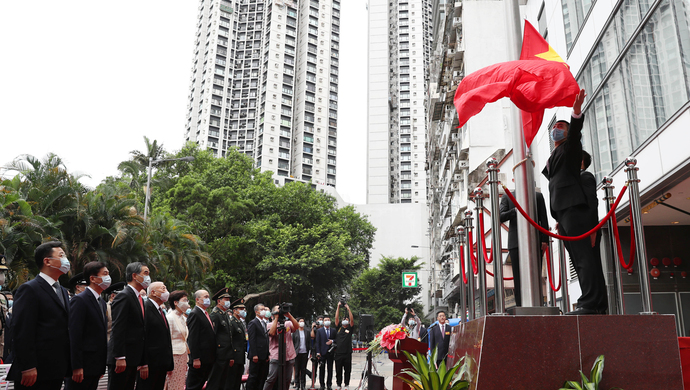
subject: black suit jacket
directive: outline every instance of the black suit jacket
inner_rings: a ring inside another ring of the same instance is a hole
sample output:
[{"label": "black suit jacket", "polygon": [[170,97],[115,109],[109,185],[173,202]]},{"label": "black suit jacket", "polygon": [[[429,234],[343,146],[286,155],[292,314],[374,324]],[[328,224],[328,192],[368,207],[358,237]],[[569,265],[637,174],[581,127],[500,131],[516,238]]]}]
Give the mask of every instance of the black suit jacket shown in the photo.
[{"label": "black suit jacket", "polygon": [[249,322],[247,326],[247,330],[249,339],[249,351],[248,355],[250,360],[255,356],[257,356],[259,360],[265,360],[269,358],[269,340],[266,328],[264,327],[262,323],[258,318],[255,318]]},{"label": "black suit jacket", "polygon": [[[328,355],[328,350],[330,346],[326,344],[328,340],[335,340],[336,334],[337,334],[337,330],[331,327],[330,330],[330,334],[327,336],[325,327],[322,327],[316,331],[316,347],[317,353],[323,356]],[[334,353],[331,354],[334,355]]]},{"label": "black suit jacket", "polygon": [[220,361],[226,362],[233,359],[233,350],[231,332],[228,313],[215,306],[210,315],[215,328],[215,335],[217,347],[216,354],[216,359]]},{"label": "black suit jacket", "polygon": [[111,306],[112,318],[112,325],[111,336],[108,346],[108,353],[107,364],[114,365],[117,357],[126,357],[126,362],[128,367],[137,367],[145,364],[145,322],[139,300],[133,288],[128,285],[114,298]]},{"label": "black suit jacket", "polygon": [[189,364],[191,365],[195,359],[200,359],[202,365],[213,364],[216,358],[216,339],[214,330],[206,316],[203,309],[197,306],[190,312],[187,319],[188,333],[188,337],[187,341],[190,352]]},{"label": "black suit jacket", "polygon": [[[502,196],[500,204],[500,221],[503,222],[509,221],[508,245],[507,249],[513,249],[518,247],[517,228],[517,211],[513,203],[508,196]],[[548,230],[549,226],[545,203],[543,195],[539,192],[536,192],[537,220],[540,226]],[[548,236],[540,232],[540,242],[548,242]]]},{"label": "black suit jacket", "polygon": [[40,275],[32,280],[21,285],[15,294],[13,310],[14,359],[8,375],[9,380],[20,381],[22,372],[36,367],[38,374],[37,381],[60,379],[71,375],[70,358],[70,348],[68,327],[69,323],[69,297],[66,289],[60,287],[60,291],[64,305],[60,303],[58,296],[53,288]]},{"label": "black suit jacket", "polygon": [[[293,345],[296,353],[299,353],[300,345],[300,328],[292,333]],[[305,336],[306,352],[309,353],[312,347],[312,341],[310,333],[310,329],[307,328],[303,329]]]},{"label": "black suit jacket", "polygon": [[162,371],[172,371],[174,367],[170,329],[166,319],[164,319],[156,305],[149,299],[145,304],[146,323],[145,344],[145,360],[150,369]]},{"label": "black suit jacket", "polygon": [[579,118],[572,118],[568,132],[567,138],[562,144],[555,148],[548,160],[547,164],[542,173],[549,181],[549,186],[551,214],[556,220],[559,212],[568,208],[580,205],[586,205],[587,201],[580,177],[580,171],[582,160],[582,155],[581,134],[584,118],[584,114]]},{"label": "black suit jacket", "polygon": [[231,316],[229,322],[230,326],[230,330],[232,341],[232,355],[231,359],[235,359],[235,364],[244,364],[247,348],[247,333],[244,325],[241,320],[239,320],[233,316]]},{"label": "black suit jacket", "polygon": [[581,182],[586,196],[587,202],[589,208],[589,212],[588,216],[590,220],[590,223],[598,223],[598,200],[596,192],[597,183],[595,178],[593,174],[589,171],[583,170],[581,173]]},{"label": "black suit jacket", "polygon": [[440,324],[435,326],[429,330],[430,346],[432,351],[436,346],[437,350],[437,359],[445,359],[448,352],[450,337],[451,329],[452,329],[450,325],[446,323],[445,330],[446,334],[442,334],[441,328]]},{"label": "black suit jacket", "polygon": [[73,370],[82,368],[85,376],[99,376],[105,373],[107,353],[107,319],[105,313],[106,306],[104,300],[98,301],[91,290],[86,290],[72,298],[70,302],[70,311],[69,330],[71,350],[71,362]]}]

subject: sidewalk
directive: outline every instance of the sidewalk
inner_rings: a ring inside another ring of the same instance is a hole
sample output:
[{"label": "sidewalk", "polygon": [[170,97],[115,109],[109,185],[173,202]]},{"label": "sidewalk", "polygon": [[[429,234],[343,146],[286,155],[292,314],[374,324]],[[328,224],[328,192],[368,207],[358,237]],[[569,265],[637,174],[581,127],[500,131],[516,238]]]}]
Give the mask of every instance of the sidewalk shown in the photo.
[{"label": "sidewalk", "polygon": [[[386,389],[392,389],[393,373],[393,364],[388,358],[388,354],[384,353],[373,358],[373,367],[372,372],[373,374],[383,376]],[[364,371],[366,364],[366,353],[363,351],[353,352],[352,363],[352,367],[350,383],[348,390],[355,390],[361,386],[362,379],[365,373]],[[333,384],[332,389],[337,390],[336,378],[335,371],[333,374]],[[308,387],[312,382],[308,378],[307,383]],[[316,389],[319,389],[319,383],[317,380]],[[311,362],[308,367],[311,368]]]}]

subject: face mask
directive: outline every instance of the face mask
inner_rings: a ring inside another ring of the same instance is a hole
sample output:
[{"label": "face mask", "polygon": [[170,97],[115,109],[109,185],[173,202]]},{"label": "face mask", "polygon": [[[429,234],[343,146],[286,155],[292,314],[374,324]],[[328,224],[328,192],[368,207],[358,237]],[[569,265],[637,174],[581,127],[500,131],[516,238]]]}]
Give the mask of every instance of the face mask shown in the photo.
[{"label": "face mask", "polygon": [[[70,270],[71,269],[71,265],[67,257],[62,257],[58,259],[62,262],[61,263],[60,267],[56,267],[49,265],[52,268],[59,269],[63,274],[67,274]],[[59,258],[51,258],[49,259],[57,259]]]},{"label": "face mask", "polygon": [[342,323],[343,326],[345,326],[349,325],[349,321],[347,320],[343,320]]},{"label": "face mask", "polygon": [[167,301],[169,298],[170,293],[167,291],[165,291],[165,292],[161,294],[160,298],[162,302],[167,302]]},{"label": "face mask", "polygon": [[323,321],[322,320],[318,320],[317,323],[317,325],[322,326],[323,325]]},{"label": "face mask", "polygon": [[299,322],[299,326],[300,328],[304,328],[305,324],[304,322]]},{"label": "face mask", "polygon": [[182,310],[186,310],[190,307],[188,302],[186,301],[180,301],[179,303],[178,301],[177,307],[181,309]]},{"label": "face mask", "polygon": [[409,327],[413,327],[416,326],[416,322],[413,320],[412,320],[408,322]]},{"label": "face mask", "polygon": [[13,304],[13,300],[8,300],[8,308],[12,308]]},{"label": "face mask", "polygon": [[101,277],[102,281],[102,282],[97,284],[98,286],[104,290],[108,288],[111,285],[112,281],[110,275],[108,275]]},{"label": "face mask", "polygon": [[143,277],[143,281],[139,283],[144,289],[148,288],[151,283],[151,279],[150,276],[146,275],[148,276],[141,276]]},{"label": "face mask", "polygon": [[558,142],[561,141],[566,138],[566,131],[563,129],[554,128],[551,132],[551,138],[554,142]]},{"label": "face mask", "polygon": [[239,310],[239,314],[242,318],[246,318],[247,312],[246,314],[246,310],[241,310],[240,312]]},{"label": "face mask", "polygon": [[225,309],[231,308],[230,307],[231,304],[230,301],[224,301],[223,305]]},{"label": "face mask", "polygon": [[203,301],[203,305],[205,308],[209,307],[211,303],[210,298],[205,298]]},{"label": "face mask", "polygon": [[185,314],[188,315],[191,313],[191,309],[189,307],[187,310],[186,308]]},{"label": "face mask", "polygon": [[271,314],[269,310],[265,310],[263,313],[264,318],[269,319],[271,318]]},{"label": "face mask", "polygon": [[323,322],[324,326],[329,327],[331,323],[331,321],[327,320]]}]

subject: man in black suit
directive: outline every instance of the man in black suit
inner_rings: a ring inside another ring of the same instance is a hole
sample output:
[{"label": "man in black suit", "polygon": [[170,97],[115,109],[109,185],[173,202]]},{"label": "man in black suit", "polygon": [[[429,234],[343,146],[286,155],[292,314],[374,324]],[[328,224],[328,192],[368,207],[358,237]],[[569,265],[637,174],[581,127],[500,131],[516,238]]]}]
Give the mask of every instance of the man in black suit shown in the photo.
[{"label": "man in black suit", "polygon": [[60,242],[54,241],[39,245],[35,250],[34,259],[40,273],[32,280],[21,285],[16,293],[13,308],[13,322],[18,325],[13,328],[14,342],[14,360],[7,377],[14,382],[15,389],[60,389],[64,379],[71,375],[69,335],[69,297],[66,289],[60,286],[58,280],[60,276],[69,272],[71,265]]},{"label": "man in black suit", "polygon": [[232,353],[230,363],[230,370],[228,374],[228,382],[225,390],[239,390],[242,382],[242,376],[244,372],[244,364],[246,356],[248,335],[243,320],[246,316],[246,308],[244,304],[244,299],[240,298],[232,301],[232,315],[229,321],[230,330],[232,342]]},{"label": "man in black suit", "polygon": [[112,325],[111,336],[108,346],[108,390],[132,390],[135,385],[138,371],[140,377],[144,379],[148,378],[148,368],[145,361],[145,329],[144,304],[139,292],[149,286],[151,282],[148,267],[139,262],[127,264],[125,271],[125,277],[127,284],[123,291],[114,298],[111,308],[112,314]]},{"label": "man in black suit", "polygon": [[170,328],[165,314],[162,308],[163,304],[168,300],[170,294],[167,290],[166,286],[161,282],[154,282],[148,287],[147,292],[148,299],[145,304],[145,320],[146,326],[145,341],[145,361],[148,367],[148,378],[145,379],[140,376],[137,380],[137,390],[162,390],[165,385],[166,377],[168,372],[173,370],[174,366]]},{"label": "man in black suit", "polygon": [[[513,203],[507,196],[502,196],[500,204],[500,222],[509,221],[508,248],[513,273],[514,291],[516,306],[521,306],[521,283],[519,263],[519,257],[517,228],[517,211]],[[538,222],[540,226],[548,230],[549,226],[547,213],[544,198],[541,192],[536,192],[536,201]],[[549,239],[546,234],[540,233],[539,246],[541,254],[548,249],[548,243]],[[542,261],[538,261],[538,269],[541,270]]]},{"label": "man in black suit", "polygon": [[186,390],[201,390],[208,378],[216,359],[216,351],[217,347],[214,327],[211,319],[206,310],[211,304],[209,293],[204,290],[199,290],[195,292],[195,298],[196,306],[191,311],[187,319],[188,333],[188,337],[187,342],[190,353],[189,360],[189,365],[186,382]]},{"label": "man in black suit", "polygon": [[230,297],[227,286],[218,291],[212,298],[216,301],[216,305],[210,315],[215,330],[216,350],[216,358],[208,378],[207,389],[211,390],[220,389],[224,389],[228,380],[228,374],[230,370],[229,362],[232,358],[233,353],[228,311],[230,307]]},{"label": "man in black suit", "polygon": [[246,386],[246,390],[256,390],[263,389],[264,384],[268,375],[269,367],[269,341],[265,316],[267,309],[261,302],[254,306],[255,318],[250,321],[247,326],[249,348],[248,355],[250,360],[249,367],[249,374]]},{"label": "man in black suit", "polygon": [[437,314],[438,325],[437,325],[427,331],[430,339],[430,347],[432,352],[436,348],[436,363],[438,367],[445,359],[447,355],[449,346],[451,332],[451,328],[447,321],[447,317],[445,311],[439,311]]},{"label": "man in black suit", "polygon": [[334,358],[335,356],[335,351],[329,352],[330,346],[334,342],[336,335],[336,330],[331,328],[331,320],[329,316],[324,316],[323,321],[323,327],[317,330],[316,335],[316,343],[317,357],[320,362],[319,372],[320,384],[320,388],[323,390],[325,384],[328,390],[331,390]]},{"label": "man in black suit", "polygon": [[71,351],[72,376],[69,380],[68,387],[73,390],[93,390],[97,388],[100,377],[105,373],[107,353],[107,327],[106,304],[100,296],[104,289],[110,287],[111,281],[108,269],[104,263],[94,261],[86,264],[83,269],[82,277],[89,283],[86,290],[73,297],[70,302],[70,315],[69,328]]},{"label": "man in black suit", "polygon": [[292,334],[294,348],[297,355],[295,361],[295,387],[302,390],[306,390],[306,376],[308,357],[312,347],[312,341],[310,331],[305,328],[305,319],[301,317],[297,318],[299,329]]},{"label": "man in black suit", "polygon": [[[582,89],[575,100],[571,122],[557,121],[550,135],[556,146],[542,172],[549,181],[551,215],[558,221],[557,227],[560,234],[567,236],[578,236],[592,229],[596,224],[591,221],[587,197],[581,180],[582,150],[581,139],[584,116],[580,110],[586,94]],[[577,241],[565,241],[565,245],[569,253],[578,278],[582,293],[578,300],[576,309],[565,314],[573,315],[596,314],[605,314],[607,307],[606,288],[600,258],[595,252],[590,238]]]}]

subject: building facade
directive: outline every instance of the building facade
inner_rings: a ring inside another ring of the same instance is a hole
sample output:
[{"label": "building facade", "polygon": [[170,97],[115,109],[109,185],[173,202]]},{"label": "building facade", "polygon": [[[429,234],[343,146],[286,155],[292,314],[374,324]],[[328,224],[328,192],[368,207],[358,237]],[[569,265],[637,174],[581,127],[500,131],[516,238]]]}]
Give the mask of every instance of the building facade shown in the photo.
[{"label": "building facade", "polygon": [[236,148],[254,159],[257,167],[263,170],[331,186],[336,185],[337,116],[340,16],[340,0],[200,0],[198,29],[194,52],[185,139],[210,150],[218,157],[223,157],[230,148]]},{"label": "building facade", "polygon": [[[690,152],[683,141],[690,139],[686,131],[690,118],[690,20],[687,1],[680,0],[636,1],[632,0],[592,1],[584,0],[520,1],[520,17],[530,21],[569,65],[579,85],[588,92],[584,107],[583,147],[593,155],[592,171],[600,181],[604,176],[613,177],[616,195],[625,183],[624,160],[631,155],[638,161],[646,247],[651,267],[660,267],[660,277],[651,280],[653,309],[661,313],[676,314],[679,335],[690,335],[690,310],[682,310],[690,304],[690,282],[684,277],[690,270],[690,250],[683,245],[690,221],[687,212],[690,208]],[[464,0],[451,3],[437,1],[434,6],[433,20],[445,20],[445,26],[435,27],[430,85],[429,132],[430,222],[436,282],[430,287],[433,307],[453,307],[459,265],[451,238],[453,229],[462,222],[464,210],[474,207],[468,196],[473,187],[483,184],[486,158],[493,156],[503,163],[501,181],[510,184],[513,165],[511,130],[520,127],[508,121],[505,111],[511,103],[500,101],[490,105],[459,130],[451,98],[461,78],[483,66],[511,59],[494,55],[493,48],[505,46],[506,36],[499,23],[505,16],[501,2]],[[541,129],[530,149],[535,162],[535,184],[548,200],[548,182],[539,174],[554,147],[547,132],[556,120],[569,119],[570,108],[546,110]],[[639,312],[641,307],[638,284],[639,267],[621,277],[611,273],[605,275],[610,286],[613,278],[622,278],[626,314]],[[624,257],[627,261],[630,243],[628,202],[625,198],[617,213]],[[577,276],[570,265],[569,280],[564,282],[572,304],[580,295]],[[492,35],[479,22],[483,14],[492,14]],[[599,217],[604,216],[605,204],[599,201]],[[473,141],[491,133],[494,140]],[[493,124],[485,119],[487,114],[497,117]],[[504,135],[494,129],[504,127]]]},{"label": "building facade", "polygon": [[426,0],[371,0],[369,4],[368,82],[367,204],[404,203],[422,203],[426,201],[425,145],[426,129],[426,91],[428,87],[427,75],[431,42],[431,0]]}]

